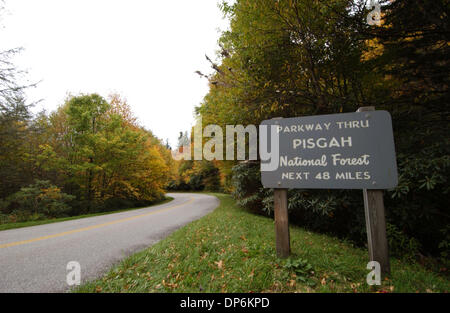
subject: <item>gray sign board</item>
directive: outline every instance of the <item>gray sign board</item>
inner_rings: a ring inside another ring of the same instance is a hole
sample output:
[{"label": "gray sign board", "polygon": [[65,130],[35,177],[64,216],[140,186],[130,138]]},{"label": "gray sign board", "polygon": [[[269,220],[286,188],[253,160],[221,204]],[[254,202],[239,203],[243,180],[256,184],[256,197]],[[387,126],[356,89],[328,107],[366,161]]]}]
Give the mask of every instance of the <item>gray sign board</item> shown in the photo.
[{"label": "gray sign board", "polygon": [[276,126],[279,144],[279,160],[262,160],[262,164],[277,161],[278,165],[275,170],[261,170],[262,185],[266,188],[315,189],[392,189],[398,184],[397,168],[391,116],[387,111],[374,111],[370,112],[344,113],[340,114],[266,120],[261,125],[267,125],[267,151],[271,151],[272,142],[276,145],[277,139],[270,136],[270,129]]}]

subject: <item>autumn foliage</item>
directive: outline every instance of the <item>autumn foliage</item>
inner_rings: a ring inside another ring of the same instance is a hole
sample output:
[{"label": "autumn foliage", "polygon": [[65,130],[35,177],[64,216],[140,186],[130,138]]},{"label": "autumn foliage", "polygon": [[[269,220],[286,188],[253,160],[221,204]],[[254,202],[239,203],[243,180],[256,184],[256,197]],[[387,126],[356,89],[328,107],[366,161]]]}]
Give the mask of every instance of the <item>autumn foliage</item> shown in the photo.
[{"label": "autumn foliage", "polygon": [[[33,119],[28,115],[21,120],[5,120],[2,126],[12,132],[12,136],[3,135],[1,139],[8,140],[15,150],[6,151],[0,156],[5,165],[0,186],[0,194],[3,199],[0,213],[4,215],[21,216],[23,221],[32,214],[34,219],[103,211],[133,207],[158,201],[164,198],[164,188],[172,176],[173,161],[169,150],[149,131],[140,126],[133,115],[127,102],[118,95],[113,95],[107,100],[96,94],[89,94],[69,97],[56,111],[49,114],[42,113]],[[53,196],[53,202],[38,201]],[[13,112],[18,109],[10,104],[9,109]],[[14,138],[14,133],[24,137]]]},{"label": "autumn foliage", "polygon": [[[389,111],[393,117],[400,186],[385,193],[389,238],[393,254],[403,254],[406,250],[410,255],[429,254],[439,255],[444,259],[449,255],[450,237],[448,202],[449,152],[449,61],[448,1],[381,1],[382,21],[380,26],[369,25],[366,20],[371,9],[365,5],[370,1],[336,0],[325,1],[307,0],[238,0],[233,2],[222,1],[221,7],[225,16],[230,20],[230,29],[224,32],[219,40],[220,48],[217,61],[207,60],[215,71],[210,75],[199,74],[209,80],[210,90],[196,111],[202,118],[204,124],[231,125],[257,125],[263,120],[278,117],[291,117],[349,112],[355,112],[359,107],[370,106]],[[290,190],[289,195],[290,221],[316,231],[331,233],[363,245],[366,241],[363,206],[361,192],[344,190]],[[272,214],[273,200],[271,191],[261,187],[258,163],[217,162],[224,190],[232,190],[243,207],[265,214]]]}]

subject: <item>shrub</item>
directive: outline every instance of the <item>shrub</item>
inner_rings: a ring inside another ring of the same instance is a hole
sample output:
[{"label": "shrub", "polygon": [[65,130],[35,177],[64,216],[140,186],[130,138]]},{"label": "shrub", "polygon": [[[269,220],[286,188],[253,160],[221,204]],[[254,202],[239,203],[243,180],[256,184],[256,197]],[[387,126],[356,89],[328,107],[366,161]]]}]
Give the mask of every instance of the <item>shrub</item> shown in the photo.
[{"label": "shrub", "polygon": [[2,199],[0,199],[0,216],[3,215],[7,215],[4,213],[7,213],[9,205],[9,202]]},{"label": "shrub", "polygon": [[46,218],[53,218],[67,216],[67,215],[71,208],[68,203],[76,197],[64,193],[57,187],[53,185],[48,181],[35,180],[35,184],[23,188],[8,198],[10,205],[13,209],[13,214],[19,217],[19,220],[28,220],[31,218],[35,219]]},{"label": "shrub", "polygon": [[[419,251],[437,256],[440,251],[445,255],[449,245],[448,233],[444,234],[441,230],[446,226],[447,220],[438,214],[443,201],[442,196],[444,186],[440,182],[433,185],[436,189],[426,190],[418,188],[424,184],[420,182],[417,176],[417,183],[407,181],[409,188],[415,190],[415,194],[408,192],[399,198],[397,190],[387,191],[385,197],[386,209],[387,229],[391,255],[401,257],[413,258]],[[358,190],[297,190],[288,191],[288,205],[290,222],[313,231],[330,234],[340,238],[347,239],[360,246],[365,246],[367,239],[362,192]],[[239,205],[253,212],[273,216],[273,190],[263,188],[260,181],[260,169],[258,163],[241,163],[233,167],[233,194]],[[403,175],[399,189],[405,188],[405,181]],[[401,168],[399,173],[404,173],[407,169]],[[427,166],[427,162],[423,162],[421,166]],[[402,162],[398,164],[405,166]],[[434,202],[429,202],[432,198]]]},{"label": "shrub", "polygon": [[440,249],[440,256],[443,262],[450,263],[449,257],[450,255],[450,226],[448,225],[443,229],[441,231],[443,238],[439,244],[438,248]]},{"label": "shrub", "polygon": [[[271,216],[271,210],[270,205],[263,205],[263,201],[267,198],[264,194],[264,190],[260,180],[260,173],[259,164],[251,163],[241,163],[233,167],[232,172],[233,197],[237,200],[238,205],[239,205],[255,212],[259,212],[261,211]],[[270,204],[270,200],[266,203]]]},{"label": "shrub", "polygon": [[220,191],[221,187],[220,174],[219,169],[215,166],[213,162],[207,161],[193,161],[190,160],[186,161],[182,161],[179,169],[178,178],[170,182],[167,186],[168,190],[179,191]]},{"label": "shrub", "polygon": [[283,267],[294,273],[295,273],[297,281],[308,284],[309,286],[313,285],[316,283],[314,281],[309,278],[313,276],[314,270],[312,266],[307,260],[300,258],[294,259],[292,258],[288,258],[284,263]]},{"label": "shrub", "polygon": [[407,236],[402,232],[394,225],[387,223],[386,226],[387,235],[389,250],[392,256],[402,257],[410,260],[414,260],[417,256],[419,252],[420,247],[420,243],[415,239]]}]

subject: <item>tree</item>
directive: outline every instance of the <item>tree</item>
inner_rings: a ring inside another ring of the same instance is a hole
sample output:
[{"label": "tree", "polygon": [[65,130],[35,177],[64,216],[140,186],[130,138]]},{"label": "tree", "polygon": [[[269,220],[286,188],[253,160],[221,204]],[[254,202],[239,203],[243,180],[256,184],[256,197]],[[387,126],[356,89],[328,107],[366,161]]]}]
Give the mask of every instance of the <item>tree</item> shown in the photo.
[{"label": "tree", "polygon": [[95,94],[70,97],[63,106],[50,116],[49,134],[47,144],[42,145],[41,153],[38,158],[40,164],[45,165],[49,173],[56,172],[58,179],[69,193],[77,195],[80,206],[88,210],[96,210],[108,205],[115,206],[119,203],[146,202],[151,202],[162,198],[165,186],[173,175],[173,161],[170,156],[170,151],[165,148],[163,143],[150,132],[140,127],[133,116],[127,103],[118,94],[110,97],[110,102]]},{"label": "tree", "polygon": [[30,182],[29,176],[26,173],[24,163],[24,156],[27,151],[25,139],[28,131],[28,124],[31,118],[30,108],[31,104],[27,104],[24,93],[25,89],[35,85],[22,85],[18,83],[19,78],[24,75],[11,61],[12,57],[20,51],[20,49],[11,49],[4,51],[0,51],[0,174],[3,178],[0,182],[0,197],[4,197],[18,190],[23,185]]},{"label": "tree", "polygon": [[27,187],[23,187],[16,193],[9,197],[9,201],[11,202],[10,207],[18,206],[19,210],[15,210],[12,214],[20,216],[25,219],[33,214],[35,219],[39,217],[44,218],[51,218],[67,216],[71,209],[69,202],[73,200],[75,197],[64,193],[57,187],[53,185],[48,181],[42,181],[36,180],[35,183]]},{"label": "tree", "polygon": [[[444,195],[448,194],[449,160],[448,121],[449,95],[448,90],[449,56],[448,1],[382,1],[383,20],[380,26],[368,25],[367,18],[370,9],[365,6],[368,1],[338,0],[327,1],[305,0],[237,0],[232,5],[222,2],[222,10],[230,20],[230,29],[221,35],[219,56],[220,60],[217,64],[206,58],[215,72],[209,76],[201,75],[210,81],[210,89],[203,102],[196,110],[206,124],[217,124],[223,127],[228,124],[259,124],[263,119],[356,111],[359,106],[372,106],[387,110],[392,113],[400,176],[400,184],[395,190],[387,191],[386,205],[390,207],[386,216],[394,237],[398,236],[397,229],[407,238],[418,239],[426,252],[435,253],[448,242],[448,212]],[[350,191],[307,191],[295,190],[290,192],[291,220],[315,230],[330,232],[352,239],[360,243],[365,242],[364,219],[360,210],[361,194]],[[223,183],[233,181],[234,193],[244,206],[267,211],[273,200],[271,192],[259,187],[258,164],[238,164],[225,161],[217,162]]]}]

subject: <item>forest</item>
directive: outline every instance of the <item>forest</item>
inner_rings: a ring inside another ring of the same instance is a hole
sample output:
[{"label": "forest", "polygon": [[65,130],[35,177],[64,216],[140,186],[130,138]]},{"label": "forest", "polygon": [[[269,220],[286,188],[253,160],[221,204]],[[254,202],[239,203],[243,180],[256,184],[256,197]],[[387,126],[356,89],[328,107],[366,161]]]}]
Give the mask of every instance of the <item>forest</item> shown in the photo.
[{"label": "forest", "polygon": [[[350,112],[355,112],[359,107],[370,106],[389,111],[393,119],[399,177],[399,186],[385,192],[387,227],[390,250],[393,255],[419,260],[431,256],[446,262],[450,253],[449,174],[449,76],[450,34],[448,22],[449,5],[447,0],[420,1],[416,0],[382,1],[380,24],[367,23],[367,17],[373,11],[364,0],[237,0],[232,3],[223,0],[219,5],[231,28],[222,33],[218,41],[217,62],[206,56],[212,68],[210,74],[196,71],[200,78],[209,81],[209,91],[195,110],[195,115],[202,118],[204,125],[258,125],[261,121],[275,117],[291,117]],[[163,200],[167,191],[219,191],[232,194],[242,208],[258,214],[273,216],[273,191],[262,188],[258,161],[173,161],[170,147],[138,123],[126,99],[115,93],[106,98],[96,94],[72,94],[53,112],[32,113],[33,104],[26,99],[26,90],[35,86],[18,83],[23,74],[10,60],[21,50],[14,49],[0,52],[0,224],[77,215],[143,206]],[[289,190],[289,221],[307,229],[343,238],[359,246],[366,244],[362,191],[338,190]],[[177,149],[190,142],[191,130],[180,133]]]},{"label": "forest", "polygon": [[[449,157],[449,55],[450,50],[448,17],[449,9],[448,1],[441,0],[431,1],[381,1],[381,18],[379,26],[367,23],[367,16],[371,11],[366,1],[333,0],[329,1],[306,0],[238,0],[233,4],[223,1],[221,6],[224,16],[230,20],[230,29],[219,38],[218,62],[214,62],[207,56],[214,74],[196,73],[210,83],[210,90],[196,110],[197,116],[201,116],[204,125],[216,124],[225,129],[225,125],[258,125],[261,121],[275,117],[290,117],[349,112],[355,112],[359,107],[370,106],[389,111],[393,119],[399,176],[399,186],[385,192],[385,200],[390,251],[395,256],[417,259],[432,255],[447,261],[449,255],[450,237],[448,197]],[[290,221],[307,229],[342,237],[362,247],[366,242],[362,195],[360,191],[338,190],[289,190]],[[232,193],[242,207],[260,214],[273,215],[273,191],[261,188],[259,162],[207,161],[183,161],[179,168],[178,179],[170,184],[173,189],[220,190]],[[180,140],[190,136],[182,134]]]},{"label": "forest", "polygon": [[[69,96],[57,110],[48,114],[44,112],[33,115],[24,97],[24,87],[15,85],[14,77],[18,74],[8,61],[8,54],[4,53],[1,58],[5,67],[1,69],[1,80],[4,84],[0,101],[0,174],[2,178],[0,182],[0,223],[11,223],[77,215],[144,206],[165,199],[165,186],[173,176],[174,164],[169,149],[149,131],[139,125],[131,112],[129,105],[117,94],[111,95],[107,100],[96,94]],[[11,71],[5,70],[9,66]]]}]

